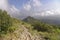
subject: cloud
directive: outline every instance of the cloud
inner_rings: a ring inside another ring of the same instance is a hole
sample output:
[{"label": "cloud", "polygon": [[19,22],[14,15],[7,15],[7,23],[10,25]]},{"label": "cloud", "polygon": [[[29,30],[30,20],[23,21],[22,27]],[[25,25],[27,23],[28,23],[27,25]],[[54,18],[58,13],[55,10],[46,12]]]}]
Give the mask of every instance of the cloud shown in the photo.
[{"label": "cloud", "polygon": [[0,0],[0,9],[10,11],[14,12],[19,11],[14,5],[10,5],[8,2],[8,0]]},{"label": "cloud", "polygon": [[50,11],[46,11],[46,15],[54,15],[54,12]]},{"label": "cloud", "polygon": [[33,17],[38,16],[43,17],[47,16],[56,15],[60,15],[60,8],[59,10],[60,6],[58,7],[59,6],[54,7],[55,5],[53,2],[45,4],[42,3],[41,0],[31,0],[26,3],[24,3],[22,8],[21,9],[17,9],[16,6],[12,5],[11,6],[8,2],[8,0],[0,0],[0,9],[8,11],[8,13],[12,16],[20,18],[23,18],[29,16],[35,16]]},{"label": "cloud", "polygon": [[0,0],[0,9],[4,10],[8,10],[8,5],[9,7],[8,3],[8,0]]},{"label": "cloud", "polygon": [[10,9],[13,13],[18,12],[20,11],[13,5],[10,7]]},{"label": "cloud", "polygon": [[33,2],[32,3],[34,7],[40,7],[42,5],[40,1],[41,0],[32,0]]},{"label": "cloud", "polygon": [[[30,16],[36,15],[34,14],[37,13],[38,10],[36,10],[39,6],[39,9],[42,4],[40,1],[41,0],[31,0],[24,4],[23,3],[23,7],[22,10],[17,9],[14,5],[10,5],[8,2],[8,0],[0,0],[0,9],[7,10],[10,15],[15,17],[19,17],[23,16],[21,17]],[[23,13],[23,11],[24,11],[24,12]]]},{"label": "cloud", "polygon": [[31,10],[29,9],[33,10],[36,10],[36,8],[41,8],[39,7],[43,4],[39,1],[41,0],[31,0],[29,1],[25,4],[23,4],[23,8],[26,10]]},{"label": "cloud", "polygon": [[47,16],[54,15],[54,12],[49,10],[50,11],[45,10],[47,11],[38,12],[40,13],[36,13],[32,16],[43,16],[41,17]]},{"label": "cloud", "polygon": [[[52,17],[59,17],[60,14],[60,11],[59,10],[45,10],[37,13],[37,12],[33,15],[33,17],[44,17],[45,18],[45,17],[48,17],[48,18],[52,16]],[[50,16],[48,17],[48,16]]]},{"label": "cloud", "polygon": [[28,11],[31,9],[31,5],[30,4],[26,4],[25,6],[24,4],[24,9]]},{"label": "cloud", "polygon": [[[23,14],[25,14],[27,16],[28,15],[28,16],[32,16],[35,15],[35,13],[37,13],[37,11],[39,11],[40,10],[40,7],[43,4],[40,2],[40,0],[31,0],[26,3],[26,4],[23,4],[23,8],[22,8],[23,10],[22,11],[24,11],[24,13]],[[24,15],[23,16],[24,16]]]},{"label": "cloud", "polygon": [[14,16],[14,17],[19,15],[20,11],[20,10],[17,9],[14,5],[10,5],[8,1],[9,0],[0,0],[0,9],[5,10],[9,13],[8,14],[12,15],[10,16]]},{"label": "cloud", "polygon": [[19,15],[20,17],[20,10],[18,9],[13,5],[10,5],[12,6],[8,9],[10,10],[8,11],[11,16],[17,18]]}]

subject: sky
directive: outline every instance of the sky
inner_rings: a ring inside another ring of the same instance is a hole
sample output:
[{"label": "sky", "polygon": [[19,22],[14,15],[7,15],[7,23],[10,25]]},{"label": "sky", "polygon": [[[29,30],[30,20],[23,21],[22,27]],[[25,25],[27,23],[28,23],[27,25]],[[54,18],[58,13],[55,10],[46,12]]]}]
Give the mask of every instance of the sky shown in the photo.
[{"label": "sky", "polygon": [[44,16],[49,16],[60,15],[60,0],[0,0],[0,9],[5,10],[12,16],[19,18],[23,18],[29,16],[33,16],[33,17],[37,16],[46,17]]}]

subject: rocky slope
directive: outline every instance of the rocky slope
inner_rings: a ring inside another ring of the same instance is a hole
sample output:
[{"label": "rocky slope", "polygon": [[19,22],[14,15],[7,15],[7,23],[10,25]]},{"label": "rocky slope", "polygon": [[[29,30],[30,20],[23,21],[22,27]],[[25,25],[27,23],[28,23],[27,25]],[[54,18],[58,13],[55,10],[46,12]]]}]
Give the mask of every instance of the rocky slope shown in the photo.
[{"label": "rocky slope", "polygon": [[9,34],[2,37],[0,37],[0,40],[43,40],[45,39],[38,34],[34,33],[34,35],[31,34],[27,28],[23,25],[19,25],[16,27],[18,27],[14,32]]}]

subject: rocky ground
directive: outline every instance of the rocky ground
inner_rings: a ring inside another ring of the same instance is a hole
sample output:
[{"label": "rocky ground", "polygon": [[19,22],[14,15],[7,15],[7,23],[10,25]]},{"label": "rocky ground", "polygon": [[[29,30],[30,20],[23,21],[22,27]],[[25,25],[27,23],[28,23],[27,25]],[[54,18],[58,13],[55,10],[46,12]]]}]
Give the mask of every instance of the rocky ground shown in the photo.
[{"label": "rocky ground", "polygon": [[23,26],[25,25],[20,25],[22,26],[18,26],[17,30],[16,30],[12,33],[9,34],[4,37],[1,37],[0,40],[44,40],[41,36],[37,34],[33,35],[32,35],[26,27]]}]

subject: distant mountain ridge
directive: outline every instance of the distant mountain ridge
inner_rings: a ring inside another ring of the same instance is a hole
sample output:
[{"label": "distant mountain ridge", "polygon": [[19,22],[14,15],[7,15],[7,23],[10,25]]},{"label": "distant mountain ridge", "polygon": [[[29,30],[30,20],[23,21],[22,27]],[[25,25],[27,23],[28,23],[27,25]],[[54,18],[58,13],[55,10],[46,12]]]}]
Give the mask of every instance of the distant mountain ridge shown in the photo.
[{"label": "distant mountain ridge", "polygon": [[59,18],[55,17],[55,18],[51,16],[50,18],[48,17],[42,17],[44,18],[38,17],[36,18],[34,17],[29,16],[23,19],[25,21],[30,21],[28,20],[33,21],[37,21],[49,24],[56,25],[60,25],[60,21]]},{"label": "distant mountain ridge", "polygon": [[35,17],[28,16],[27,18],[23,19],[23,21],[31,24],[37,23],[41,23],[40,20],[33,18]]}]

